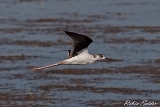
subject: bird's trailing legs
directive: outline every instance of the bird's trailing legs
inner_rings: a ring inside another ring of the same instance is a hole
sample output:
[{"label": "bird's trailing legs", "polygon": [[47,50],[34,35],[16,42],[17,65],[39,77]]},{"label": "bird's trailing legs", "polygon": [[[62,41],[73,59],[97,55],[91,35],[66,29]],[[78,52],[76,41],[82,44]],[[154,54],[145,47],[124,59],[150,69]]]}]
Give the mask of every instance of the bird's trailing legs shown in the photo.
[{"label": "bird's trailing legs", "polygon": [[31,68],[31,71],[35,71],[47,68],[60,65],[64,64],[64,62],[62,61],[54,64],[52,64],[45,66],[33,68]]}]

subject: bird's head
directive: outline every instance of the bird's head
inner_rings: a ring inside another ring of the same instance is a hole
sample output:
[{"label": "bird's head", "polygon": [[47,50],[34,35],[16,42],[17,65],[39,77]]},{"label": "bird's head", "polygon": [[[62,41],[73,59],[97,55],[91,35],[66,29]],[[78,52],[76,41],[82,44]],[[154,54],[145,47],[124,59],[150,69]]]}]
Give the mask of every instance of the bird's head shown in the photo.
[{"label": "bird's head", "polygon": [[94,54],[93,56],[96,60],[100,60],[105,59],[105,56],[102,54]]},{"label": "bird's head", "polygon": [[100,60],[113,61],[123,61],[118,59],[113,59],[105,57],[105,55],[101,54],[94,54],[93,57],[95,60]]}]

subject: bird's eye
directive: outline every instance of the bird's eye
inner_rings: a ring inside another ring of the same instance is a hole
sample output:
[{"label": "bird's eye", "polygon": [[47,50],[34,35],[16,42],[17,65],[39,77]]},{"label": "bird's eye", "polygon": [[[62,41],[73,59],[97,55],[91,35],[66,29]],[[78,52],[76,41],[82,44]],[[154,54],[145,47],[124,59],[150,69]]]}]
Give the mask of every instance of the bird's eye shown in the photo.
[{"label": "bird's eye", "polygon": [[103,58],[103,55],[101,54],[99,54],[100,58]]}]

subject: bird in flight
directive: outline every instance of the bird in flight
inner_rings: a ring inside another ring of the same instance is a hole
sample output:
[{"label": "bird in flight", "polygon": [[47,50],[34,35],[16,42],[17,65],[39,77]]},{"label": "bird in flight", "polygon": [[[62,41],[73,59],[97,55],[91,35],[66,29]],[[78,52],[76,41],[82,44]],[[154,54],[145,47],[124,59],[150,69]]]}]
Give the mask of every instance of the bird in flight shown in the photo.
[{"label": "bird in flight", "polygon": [[77,64],[75,65],[80,64],[90,64],[98,60],[102,60],[115,61],[119,61],[119,60],[107,58],[102,54],[92,54],[94,55],[89,54],[87,49],[88,47],[93,41],[92,39],[84,35],[72,32],[66,31],[65,32],[66,34],[70,36],[70,38],[74,41],[71,49],[70,50],[66,50],[64,51],[68,51],[68,58],[62,61],[52,64],[45,66],[33,68],[32,67],[31,71],[35,71],[51,67],[61,65],[66,65]]}]

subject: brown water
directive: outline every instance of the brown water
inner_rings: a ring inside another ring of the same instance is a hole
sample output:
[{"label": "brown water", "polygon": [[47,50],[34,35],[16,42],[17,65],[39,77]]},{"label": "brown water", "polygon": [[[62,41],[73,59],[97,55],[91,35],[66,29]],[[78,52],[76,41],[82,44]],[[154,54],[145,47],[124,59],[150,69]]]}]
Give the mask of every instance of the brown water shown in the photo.
[{"label": "brown water", "polygon": [[[125,102],[128,100],[138,102],[138,106],[142,106],[141,102],[145,100],[156,103],[156,104],[144,107],[160,107],[160,66],[159,68],[160,60],[160,44],[160,20],[160,0],[140,0],[133,1],[123,0],[119,1],[115,0],[80,1],[76,0],[8,0],[0,0],[0,7],[0,66],[0,101],[1,107],[82,107],[124,107]],[[104,53],[108,58],[123,59],[123,62],[98,62],[86,65],[75,65],[59,66],[44,70],[35,72],[31,72],[29,69],[34,66],[41,66],[50,64],[64,59],[68,56],[66,52],[54,53],[50,53],[65,49],[69,49],[71,47],[72,43],[71,39],[63,32],[66,30],[81,33],[87,35],[95,41],[89,46],[89,53]]]}]

